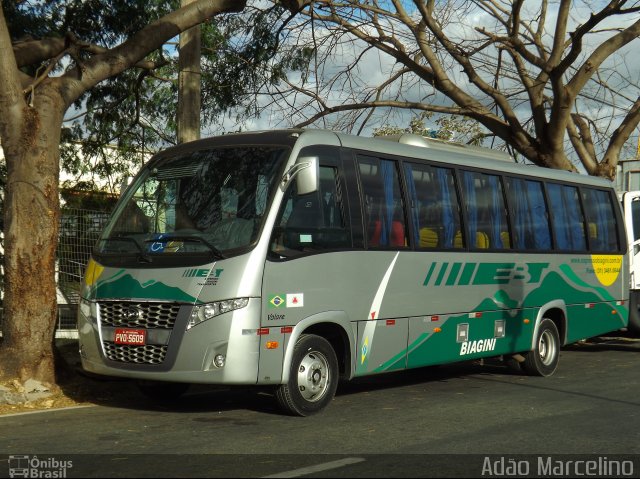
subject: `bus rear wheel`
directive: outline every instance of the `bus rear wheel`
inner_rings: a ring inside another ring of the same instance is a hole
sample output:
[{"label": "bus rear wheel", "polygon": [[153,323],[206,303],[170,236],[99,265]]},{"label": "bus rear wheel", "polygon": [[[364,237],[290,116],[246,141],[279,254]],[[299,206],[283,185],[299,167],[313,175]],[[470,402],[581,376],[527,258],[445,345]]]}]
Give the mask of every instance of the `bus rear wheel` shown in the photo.
[{"label": "bus rear wheel", "polygon": [[300,416],[307,416],[315,414],[325,408],[333,398],[337,389],[338,373],[338,365],[335,351],[329,342],[320,336],[312,335],[301,335],[294,348],[288,382],[280,386],[276,392],[276,397],[281,408],[289,414]]},{"label": "bus rear wheel", "polygon": [[559,362],[560,342],[558,330],[554,322],[551,319],[545,318],[540,323],[535,343],[534,349],[525,354],[525,360],[521,365],[524,370],[528,375],[537,376],[551,376],[555,371]]}]

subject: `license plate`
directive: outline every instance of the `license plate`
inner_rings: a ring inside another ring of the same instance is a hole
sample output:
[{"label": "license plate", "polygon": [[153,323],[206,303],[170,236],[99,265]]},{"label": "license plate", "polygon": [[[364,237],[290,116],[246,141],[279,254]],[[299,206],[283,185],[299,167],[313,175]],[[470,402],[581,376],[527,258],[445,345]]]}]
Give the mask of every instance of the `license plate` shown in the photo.
[{"label": "license plate", "polygon": [[114,340],[115,344],[130,345],[144,345],[146,341],[146,330],[130,329],[126,329],[120,328],[115,330],[115,336]]}]

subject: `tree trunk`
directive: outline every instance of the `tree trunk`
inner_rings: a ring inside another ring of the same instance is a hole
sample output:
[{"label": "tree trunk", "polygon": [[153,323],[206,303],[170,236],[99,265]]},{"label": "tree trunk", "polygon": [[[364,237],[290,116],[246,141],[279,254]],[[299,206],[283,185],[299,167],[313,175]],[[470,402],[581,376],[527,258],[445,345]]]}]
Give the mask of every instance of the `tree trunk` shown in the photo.
[{"label": "tree trunk", "polygon": [[55,259],[58,236],[59,208],[58,190],[59,178],[59,148],[63,106],[61,100],[53,88],[40,88],[33,107],[24,107],[21,134],[5,138],[3,144],[7,166],[7,184],[5,194],[5,284],[3,342],[0,352],[0,374],[3,379],[18,378],[23,381],[30,378],[53,384],[55,380],[53,344],[57,312],[55,276]]},{"label": "tree trunk", "polygon": [[[17,68],[20,63],[15,57],[0,1],[0,135],[7,165],[7,183],[5,191],[5,286],[3,336],[0,351],[0,379],[35,379],[53,384],[55,380],[54,349],[54,334],[57,315],[55,269],[59,215],[59,173],[60,137],[64,112],[89,89],[103,80],[117,75],[137,64],[175,35],[220,13],[242,11],[247,1],[235,0],[198,0],[196,4],[170,13],[150,24],[113,49],[84,58],[59,76],[27,79]],[[25,93],[30,91],[31,106],[25,103]],[[72,51],[80,45],[68,45]],[[49,58],[55,63],[59,58]]]},{"label": "tree trunk", "polygon": [[573,172],[577,172],[577,168],[571,162],[562,149],[557,150],[553,150],[545,146],[537,148],[537,156],[538,160],[537,165],[549,168],[569,171]]},{"label": "tree trunk", "polygon": [[[181,33],[179,43],[179,73],[177,127],[178,144],[200,139],[201,88],[201,26],[199,25]],[[196,0],[181,0],[181,7],[187,6]]]},{"label": "tree trunk", "polygon": [[595,170],[592,174],[598,176],[614,181],[616,176],[617,171],[616,169],[617,163],[617,159],[612,160],[606,155],[602,162],[598,163],[598,164]]}]

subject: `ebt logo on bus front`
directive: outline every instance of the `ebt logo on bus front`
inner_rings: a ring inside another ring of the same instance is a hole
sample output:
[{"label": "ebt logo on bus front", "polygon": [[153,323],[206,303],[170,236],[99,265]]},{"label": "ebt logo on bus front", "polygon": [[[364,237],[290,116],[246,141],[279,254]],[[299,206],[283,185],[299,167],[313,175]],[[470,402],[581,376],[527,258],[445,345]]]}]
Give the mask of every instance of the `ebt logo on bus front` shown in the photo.
[{"label": "ebt logo on bus front", "polygon": [[622,265],[622,255],[592,255],[591,259],[594,272],[599,282],[604,286],[610,286],[615,282],[619,275]]}]

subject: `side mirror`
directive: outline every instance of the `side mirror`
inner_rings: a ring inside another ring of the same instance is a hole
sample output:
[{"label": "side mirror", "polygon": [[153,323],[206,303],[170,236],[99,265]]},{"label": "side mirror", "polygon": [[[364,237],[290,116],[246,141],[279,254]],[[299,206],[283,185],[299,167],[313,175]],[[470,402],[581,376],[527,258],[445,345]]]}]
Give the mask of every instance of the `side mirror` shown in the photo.
[{"label": "side mirror", "polygon": [[296,162],[284,175],[282,179],[281,186],[283,190],[287,187],[291,180],[296,179],[297,195],[303,195],[317,191],[319,186],[319,157],[300,157]]}]

